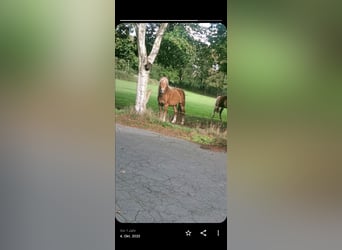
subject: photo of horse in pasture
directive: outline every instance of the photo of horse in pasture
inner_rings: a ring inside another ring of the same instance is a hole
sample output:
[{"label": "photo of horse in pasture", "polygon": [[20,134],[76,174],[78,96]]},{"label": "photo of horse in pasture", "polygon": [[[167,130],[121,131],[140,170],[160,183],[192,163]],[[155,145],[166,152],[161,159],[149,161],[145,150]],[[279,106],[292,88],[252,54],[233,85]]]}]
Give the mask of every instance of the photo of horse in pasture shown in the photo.
[{"label": "photo of horse in pasture", "polygon": [[168,25],[164,23],[123,23],[116,27],[114,112],[115,116],[115,220],[122,223],[221,223],[227,221],[227,148],[229,108],[227,108],[227,97],[219,100],[218,93],[223,96],[227,90],[228,82],[225,48],[227,41],[227,32],[225,26],[219,23],[176,23]]}]

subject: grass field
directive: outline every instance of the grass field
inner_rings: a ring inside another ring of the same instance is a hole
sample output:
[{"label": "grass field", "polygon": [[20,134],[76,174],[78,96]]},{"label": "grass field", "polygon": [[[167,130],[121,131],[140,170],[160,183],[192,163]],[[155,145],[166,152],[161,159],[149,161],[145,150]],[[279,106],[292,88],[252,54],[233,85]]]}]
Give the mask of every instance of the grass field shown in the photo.
[{"label": "grass field", "polygon": [[[210,119],[212,114],[215,102],[215,98],[202,95],[189,91],[185,91],[186,95],[186,119],[189,118],[193,121],[194,120],[206,120]],[[116,79],[115,84],[115,105],[116,109],[121,109],[129,107],[134,106],[135,102],[136,90],[136,83],[128,81],[120,80]],[[147,88],[153,90],[146,107],[151,109],[157,113],[158,111],[157,95],[158,89],[158,85],[153,84],[149,84]],[[227,112],[225,109],[222,113],[222,121],[225,122],[227,121]],[[173,114],[173,110],[170,106],[168,114]],[[214,120],[219,120],[219,116],[216,112]]]},{"label": "grass field", "polygon": [[[186,139],[201,144],[203,148],[215,150],[227,150],[227,110],[222,111],[222,123],[219,119],[218,113],[212,120],[211,117],[215,103],[215,98],[202,95],[189,91],[185,91],[186,96],[185,115],[185,125],[174,124],[160,121],[158,116],[159,110],[157,100],[158,84],[149,84],[147,88],[153,91],[147,104],[147,112],[143,115],[137,115],[134,110],[136,91],[136,83],[134,82],[116,79],[115,84],[115,111],[116,122],[127,125],[155,131],[171,136]],[[170,106],[168,113],[170,120],[173,114],[173,110]]]}]

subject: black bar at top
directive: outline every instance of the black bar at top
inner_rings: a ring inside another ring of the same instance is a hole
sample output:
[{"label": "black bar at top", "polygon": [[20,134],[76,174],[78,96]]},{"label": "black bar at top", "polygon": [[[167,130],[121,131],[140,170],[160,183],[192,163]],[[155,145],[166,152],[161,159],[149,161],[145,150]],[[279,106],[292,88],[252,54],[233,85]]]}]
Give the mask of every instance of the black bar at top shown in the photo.
[{"label": "black bar at top", "polygon": [[227,1],[217,0],[203,1],[205,2],[195,1],[178,0],[166,1],[139,1],[115,0],[115,25],[126,22],[164,22],[219,22],[223,24],[227,27]]}]

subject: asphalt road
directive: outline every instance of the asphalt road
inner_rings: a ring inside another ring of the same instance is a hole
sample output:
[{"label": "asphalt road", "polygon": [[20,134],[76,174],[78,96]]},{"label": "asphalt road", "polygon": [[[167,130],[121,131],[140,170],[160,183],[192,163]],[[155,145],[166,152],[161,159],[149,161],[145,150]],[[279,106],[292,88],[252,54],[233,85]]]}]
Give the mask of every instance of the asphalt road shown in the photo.
[{"label": "asphalt road", "polygon": [[141,223],[167,222],[180,223],[202,223],[221,222],[227,217],[227,175],[227,152],[215,152],[200,148],[199,145],[181,139],[165,136],[157,133],[116,124],[115,147],[116,176],[115,181],[115,210],[116,217],[120,222]]}]

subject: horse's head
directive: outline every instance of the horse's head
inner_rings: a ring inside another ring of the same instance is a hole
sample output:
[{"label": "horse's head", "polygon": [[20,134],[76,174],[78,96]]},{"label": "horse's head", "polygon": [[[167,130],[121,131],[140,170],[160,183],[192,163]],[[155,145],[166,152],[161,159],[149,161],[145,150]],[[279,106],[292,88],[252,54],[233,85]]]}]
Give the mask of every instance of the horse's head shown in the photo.
[{"label": "horse's head", "polygon": [[166,77],[162,77],[160,80],[159,85],[159,94],[164,94],[166,90],[168,87],[168,79]]}]

